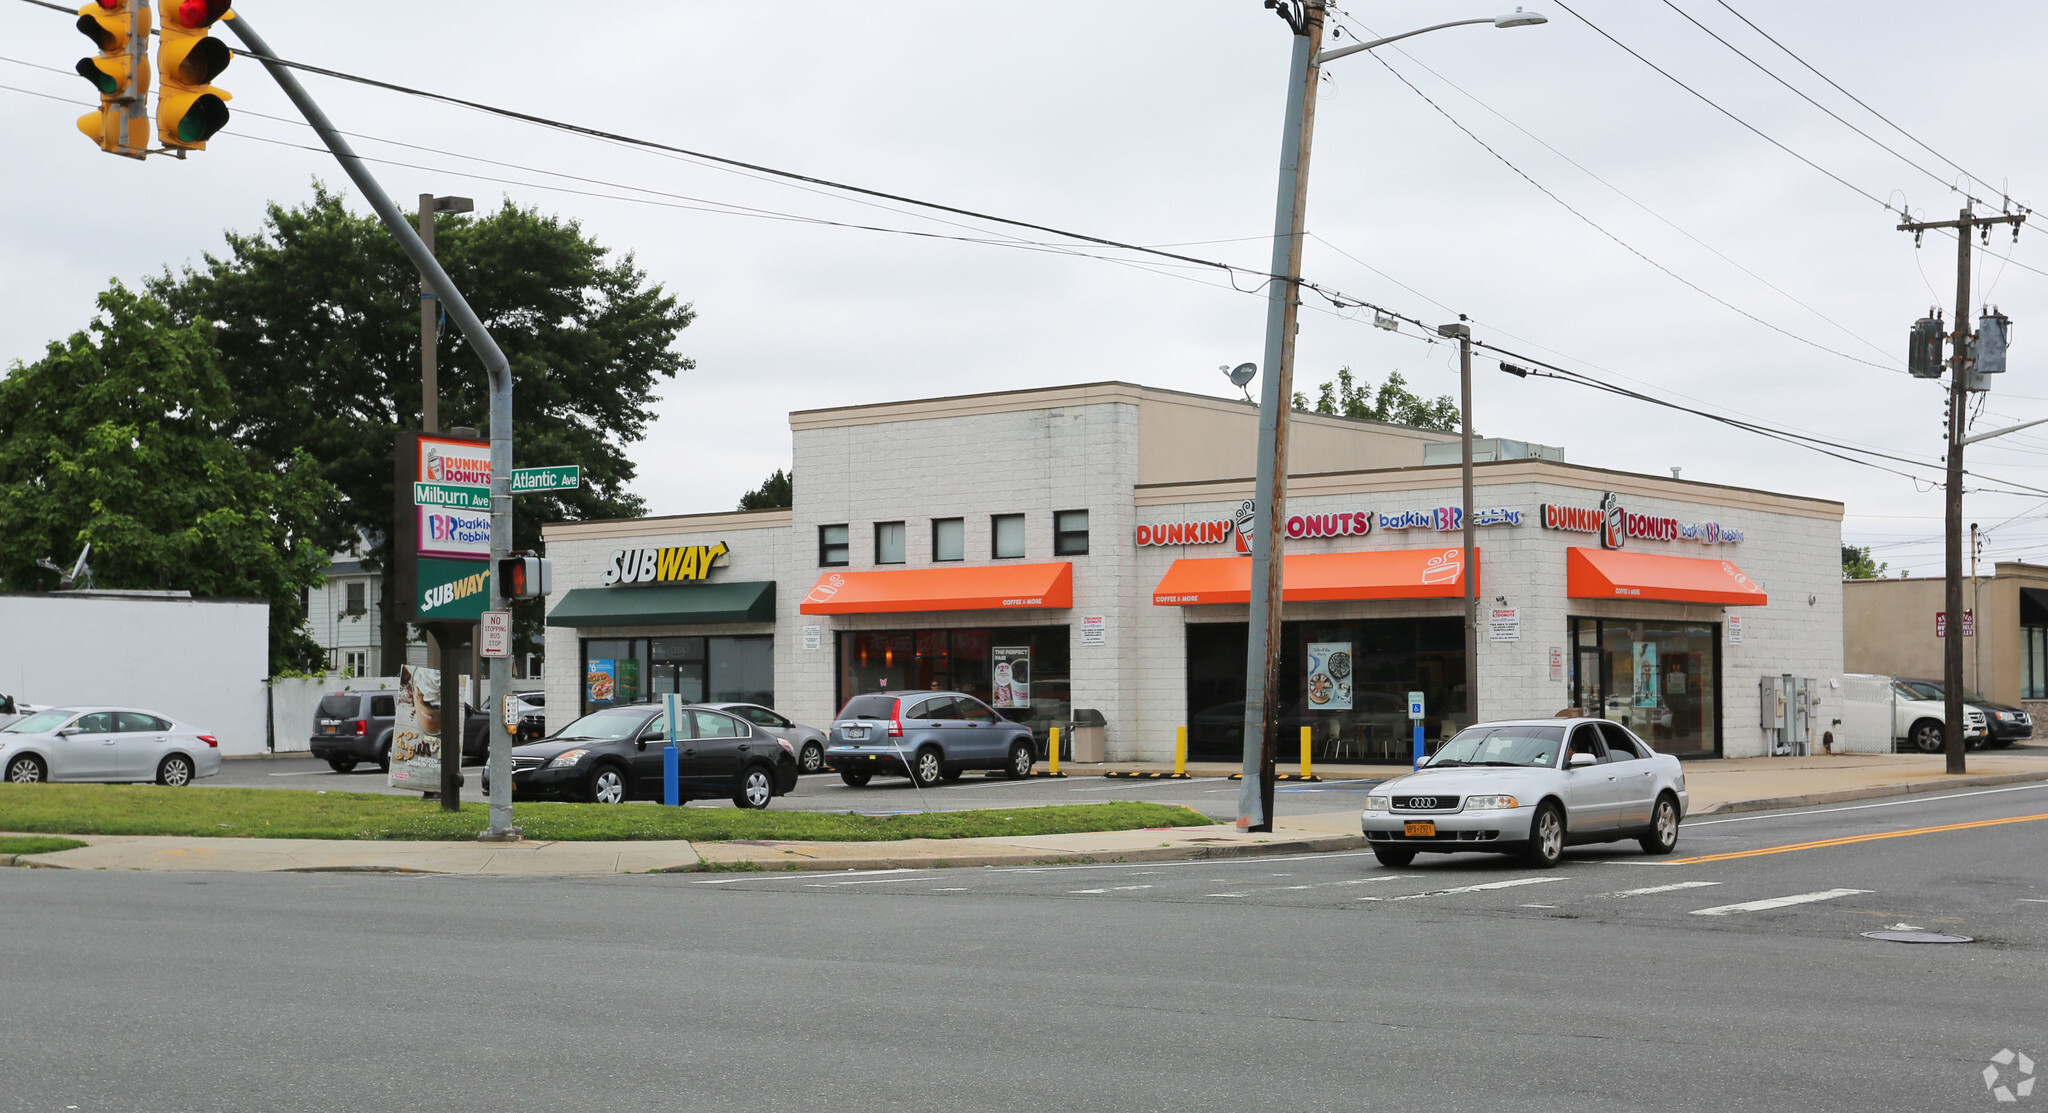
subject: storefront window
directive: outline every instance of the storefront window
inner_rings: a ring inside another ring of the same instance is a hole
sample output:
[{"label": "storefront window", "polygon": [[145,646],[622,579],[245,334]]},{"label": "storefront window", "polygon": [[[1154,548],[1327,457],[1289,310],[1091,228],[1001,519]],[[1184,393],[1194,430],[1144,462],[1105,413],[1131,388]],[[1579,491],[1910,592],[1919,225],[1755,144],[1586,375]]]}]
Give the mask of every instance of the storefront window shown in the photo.
[{"label": "storefront window", "polygon": [[653,700],[674,692],[687,702],[748,702],[774,706],[773,639],[771,635],[636,639],[587,639],[583,644],[585,683],[582,708],[586,712],[607,706]]},{"label": "storefront window", "polygon": [[1043,746],[1049,727],[1064,726],[1072,718],[1068,630],[1066,626],[897,631],[844,631],[838,635],[839,674],[837,703],[841,706],[856,695],[889,690],[948,690],[966,692],[988,703],[1006,718],[1031,726]]},{"label": "storefront window", "polygon": [[1573,704],[1586,715],[1622,723],[1661,751],[1682,756],[1717,755],[1721,750],[1719,703],[1719,629],[1717,624],[1636,620],[1626,621],[1574,618],[1570,620],[1575,651],[1571,680]]},{"label": "storefront window", "polygon": [[2035,700],[2048,699],[2048,627],[2038,626],[2023,626],[2021,630],[2023,655],[2022,688],[2022,699]]},{"label": "storefront window", "polygon": [[[1423,691],[1428,715],[1423,722],[1426,743],[1433,747],[1468,723],[1461,621],[1449,618],[1309,621],[1283,622],[1279,691],[1282,758],[1298,757],[1300,729],[1310,728],[1313,757],[1320,760],[1409,761],[1412,753],[1412,725],[1406,714],[1408,691]],[[1242,756],[1248,626],[1242,623],[1202,623],[1187,626],[1189,757],[1204,760],[1236,760]]]}]

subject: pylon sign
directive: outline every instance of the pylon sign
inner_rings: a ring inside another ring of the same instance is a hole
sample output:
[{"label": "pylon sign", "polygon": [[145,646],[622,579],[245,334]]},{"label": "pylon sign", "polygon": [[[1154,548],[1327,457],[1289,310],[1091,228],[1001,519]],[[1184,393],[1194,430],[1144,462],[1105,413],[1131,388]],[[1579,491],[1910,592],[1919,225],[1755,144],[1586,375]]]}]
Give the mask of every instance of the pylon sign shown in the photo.
[{"label": "pylon sign", "polygon": [[398,434],[394,478],[394,538],[392,556],[399,618],[409,622],[478,622],[490,597],[491,491],[492,470],[489,441],[412,432]]}]

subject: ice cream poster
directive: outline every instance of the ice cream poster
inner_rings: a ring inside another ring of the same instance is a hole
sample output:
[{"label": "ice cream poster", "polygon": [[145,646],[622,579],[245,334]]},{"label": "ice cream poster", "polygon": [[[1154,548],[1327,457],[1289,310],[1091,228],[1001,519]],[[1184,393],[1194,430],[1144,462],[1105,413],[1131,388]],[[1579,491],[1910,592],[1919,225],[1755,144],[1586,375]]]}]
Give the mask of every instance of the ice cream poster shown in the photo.
[{"label": "ice cream poster", "polygon": [[1310,710],[1325,711],[1344,711],[1353,709],[1353,663],[1351,642],[1307,643],[1307,705]]},{"label": "ice cream poster", "polygon": [[441,680],[438,670],[404,665],[400,667],[393,733],[389,757],[388,783],[391,787],[438,793],[440,789],[440,718]]}]

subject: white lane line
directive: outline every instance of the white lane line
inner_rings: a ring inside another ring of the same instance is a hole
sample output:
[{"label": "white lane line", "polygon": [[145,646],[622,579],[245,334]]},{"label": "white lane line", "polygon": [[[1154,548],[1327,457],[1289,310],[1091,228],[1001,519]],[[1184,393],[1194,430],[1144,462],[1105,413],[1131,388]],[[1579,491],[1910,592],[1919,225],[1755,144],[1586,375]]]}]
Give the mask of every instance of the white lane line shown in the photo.
[{"label": "white lane line", "polygon": [[1102,894],[1108,891],[1103,888],[1088,889],[1068,891],[1070,895],[1079,895]]},{"label": "white lane line", "polygon": [[1567,878],[1556,876],[1522,878],[1408,894],[1394,897],[1364,896],[1355,899],[1362,901],[1400,901],[1495,890],[1566,880]]},{"label": "white lane line", "polygon": [[1128,885],[1111,887],[1111,891],[1126,891],[1143,890],[1155,887],[1150,884],[1142,884],[1140,885]]},{"label": "white lane line", "polygon": [[1605,898],[1623,898],[1715,886],[1722,883],[1711,881],[1688,881],[1614,892],[1598,895]]},{"label": "white lane line", "polygon": [[313,775],[327,775],[334,776],[339,775],[330,770],[317,770],[282,772],[271,772],[266,775],[273,777],[291,777]]},{"label": "white lane line", "polygon": [[1744,912],[1761,911],[1840,898],[1845,896],[1866,894],[1874,891],[1849,888],[1840,888],[1694,910],[1691,915],[1721,916]]},{"label": "white lane line", "polygon": [[1206,894],[1207,897],[1226,898],[1244,897],[1250,894],[1243,892],[1231,892],[1227,893],[1216,893]]},{"label": "white lane line", "polygon": [[1198,777],[1185,780],[1177,780],[1161,778],[1144,778],[1118,779],[1110,785],[1071,788],[1071,792],[1105,792],[1124,791],[1140,787],[1190,787],[1207,782],[1213,782],[1226,779],[1219,777]]},{"label": "white lane line", "polygon": [[1347,879],[1336,881],[1283,887],[1280,891],[1308,890],[1321,887],[1357,885],[1403,879],[1413,879],[1426,875],[1377,875],[1369,877]]},{"label": "white lane line", "polygon": [[934,872],[930,869],[899,867],[881,870],[812,872],[808,871],[766,872],[749,872],[730,877],[692,881],[696,884],[725,884],[745,881],[796,880],[814,882],[822,878],[853,875],[878,876],[885,874],[918,873]]},{"label": "white lane line", "polygon": [[1520,904],[1519,907],[1537,909],[1555,909],[1559,907],[1555,905],[1530,903]]},{"label": "white lane line", "polygon": [[2048,904],[2048,899],[2026,898],[2019,898],[2019,902],[2024,903],[2041,903]]},{"label": "white lane line", "polygon": [[[1226,864],[1227,860],[1211,859],[1133,863],[1100,863],[1057,866],[985,867],[990,873],[1033,873],[1089,870],[1200,866],[1213,869]],[[1372,856],[1374,851],[1355,851],[1268,857],[1248,857],[1241,862],[1246,865],[1265,865],[1288,862],[1333,860],[1354,857]]]},{"label": "white lane line", "polygon": [[1763,819],[1795,817],[1891,807],[2021,791],[2048,789],[2048,783],[2030,783],[2012,787],[1988,789],[1937,796],[1913,796],[1873,803],[1807,811],[1775,811],[1728,818],[1684,822],[1683,827],[1691,827],[1753,821]]},{"label": "white lane line", "polygon": [[967,888],[963,887],[943,887],[935,888],[930,891],[941,892],[958,892],[971,891]]},{"label": "white lane line", "polygon": [[891,878],[846,880],[829,883],[834,886],[882,884],[915,881],[928,881],[932,879],[920,877],[889,877]]}]

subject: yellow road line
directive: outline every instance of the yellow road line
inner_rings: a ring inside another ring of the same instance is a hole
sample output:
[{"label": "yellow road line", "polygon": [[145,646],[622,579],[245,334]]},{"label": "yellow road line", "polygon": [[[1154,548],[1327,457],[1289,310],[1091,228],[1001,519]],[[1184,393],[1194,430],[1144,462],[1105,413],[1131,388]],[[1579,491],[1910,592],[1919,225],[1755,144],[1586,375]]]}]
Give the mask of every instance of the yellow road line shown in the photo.
[{"label": "yellow road line", "polygon": [[1877,840],[2043,820],[2048,820],[2048,812],[2032,815],[1994,819],[1830,839],[1667,861],[1666,865],[1700,864],[1796,851],[1832,847]]}]

